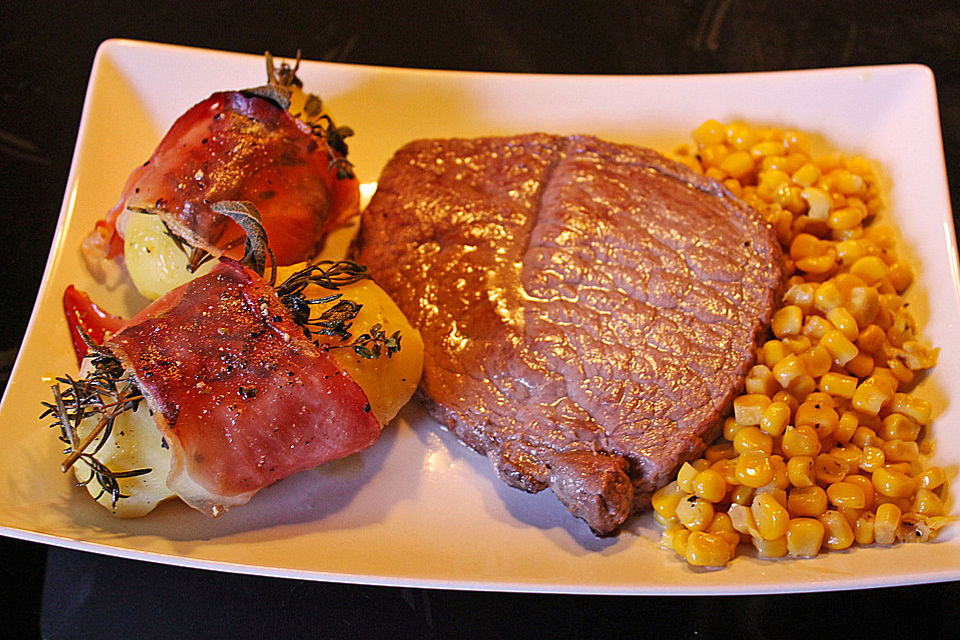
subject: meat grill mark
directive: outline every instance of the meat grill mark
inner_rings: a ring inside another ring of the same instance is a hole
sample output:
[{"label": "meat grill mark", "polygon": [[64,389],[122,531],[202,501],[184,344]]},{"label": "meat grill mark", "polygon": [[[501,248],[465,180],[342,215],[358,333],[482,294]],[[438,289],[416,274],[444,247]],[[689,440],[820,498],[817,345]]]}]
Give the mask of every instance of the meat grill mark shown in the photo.
[{"label": "meat grill mark", "polygon": [[488,456],[503,481],[530,492],[550,487],[571,511],[600,534],[613,533],[630,513],[648,507],[650,494],[712,438],[752,362],[755,342],[769,319],[783,276],[779,244],[757,213],[735,200],[723,187],[650,150],[591,139],[534,134],[509,138],[417,141],[401,149],[383,171],[376,194],[363,217],[355,252],[423,333],[426,350],[422,391],[432,414],[471,447]]}]

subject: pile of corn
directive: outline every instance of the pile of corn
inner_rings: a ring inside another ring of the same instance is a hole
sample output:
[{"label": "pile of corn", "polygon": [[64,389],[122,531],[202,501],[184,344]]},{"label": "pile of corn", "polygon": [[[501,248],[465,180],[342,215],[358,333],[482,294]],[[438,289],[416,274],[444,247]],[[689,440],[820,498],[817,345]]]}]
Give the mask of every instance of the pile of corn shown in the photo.
[{"label": "pile of corn", "polygon": [[784,249],[789,281],[781,305],[771,320],[772,338],[757,348],[757,363],[747,375],[745,392],[734,400],[734,412],[723,424],[723,439],[708,448],[702,458],[682,465],[676,480],[654,494],[652,502],[657,520],[666,527],[660,543],[696,566],[726,566],[742,543],[752,544],[760,557],[807,557],[860,544],[926,541],[949,520],[944,511],[945,472],[937,466],[924,467],[921,458],[931,453],[932,443],[924,437],[931,420],[931,403],[909,392],[917,374],[936,364],[937,351],[924,344],[901,296],[913,279],[912,269],[897,255],[893,228],[871,223],[882,204],[876,177],[866,159],[836,155],[813,157],[809,138],[795,131],[722,124],[712,119],[695,130],[696,152],[681,146],[676,157],[699,173],[717,179],[767,218]]}]

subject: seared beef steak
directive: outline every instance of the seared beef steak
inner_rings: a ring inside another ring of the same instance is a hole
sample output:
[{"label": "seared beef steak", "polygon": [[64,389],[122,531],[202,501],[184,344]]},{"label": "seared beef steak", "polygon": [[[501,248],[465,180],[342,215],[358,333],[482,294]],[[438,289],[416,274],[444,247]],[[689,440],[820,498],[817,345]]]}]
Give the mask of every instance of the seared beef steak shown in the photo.
[{"label": "seared beef steak", "polygon": [[754,343],[770,318],[783,277],[782,256],[775,237],[757,213],[732,197],[725,188],[648,149],[609,143],[590,137],[535,134],[515,137],[416,141],[401,149],[384,169],[376,193],[364,214],[354,251],[422,333],[426,351],[422,388],[432,414],[474,449],[487,455],[504,482],[533,493],[549,486],[569,510],[601,534],[612,533],[633,512],[647,508],[652,491],[669,481],[679,464],[701,452],[714,435],[754,358]]}]

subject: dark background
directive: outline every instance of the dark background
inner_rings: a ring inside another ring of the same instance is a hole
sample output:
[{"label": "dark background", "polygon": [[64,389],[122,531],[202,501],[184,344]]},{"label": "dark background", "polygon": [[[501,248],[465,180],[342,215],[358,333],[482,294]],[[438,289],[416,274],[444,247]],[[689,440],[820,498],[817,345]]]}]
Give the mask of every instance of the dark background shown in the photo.
[{"label": "dark background", "polygon": [[[960,143],[960,3],[953,1],[907,2],[753,2],[729,0],[615,3],[479,2],[157,2],[4,3],[0,9],[0,242],[4,260],[0,291],[0,387],[5,385],[35,298],[63,195],[89,71],[98,44],[107,38],[120,37],[255,53],[270,49],[274,54],[353,63],[486,71],[615,74],[733,72],[912,62],[928,65],[935,71],[952,199],[960,197],[957,151]],[[691,598],[588,597],[473,593],[341,585],[236,576],[115,560],[0,537],[0,636],[65,638],[102,637],[384,637],[413,638],[554,636],[776,637],[827,631],[832,635],[887,637],[910,631],[930,637],[957,637],[955,607],[960,598],[960,583],[838,593],[779,596]]]}]

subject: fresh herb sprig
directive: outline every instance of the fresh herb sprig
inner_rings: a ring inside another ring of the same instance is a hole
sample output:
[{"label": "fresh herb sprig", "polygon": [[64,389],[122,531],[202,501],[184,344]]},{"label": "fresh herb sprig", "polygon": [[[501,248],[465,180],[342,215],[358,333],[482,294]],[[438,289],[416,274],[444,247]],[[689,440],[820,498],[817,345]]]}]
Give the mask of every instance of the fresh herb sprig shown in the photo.
[{"label": "fresh herb sprig", "polygon": [[[356,302],[341,299],[342,293],[308,300],[302,293],[308,285],[315,285],[337,292],[341,287],[371,278],[368,268],[348,260],[333,261],[325,259],[293,274],[276,288],[277,293],[283,303],[290,311],[295,321],[303,328],[308,337],[314,335],[336,336],[347,344],[325,345],[325,349],[350,348],[359,356],[366,359],[375,359],[385,352],[388,358],[400,350],[400,330],[387,337],[380,324],[373,325],[367,332],[355,337],[349,331],[362,306]],[[317,317],[311,317],[312,310],[315,306],[337,301],[337,304],[324,311]]]},{"label": "fresh herb sprig", "polygon": [[[109,351],[97,345],[81,331],[81,335],[90,348],[92,370],[80,381],[68,376],[56,378],[57,383],[51,387],[54,402],[43,402],[44,410],[40,418],[52,417],[51,426],[60,429],[59,439],[67,445],[64,451],[66,458],[61,465],[61,471],[66,472],[77,462],[83,463],[90,471],[89,477],[77,483],[81,487],[95,480],[100,488],[95,500],[106,494],[110,494],[113,508],[120,498],[129,497],[120,490],[119,479],[147,474],[153,469],[145,468],[123,471],[113,471],[98,459],[97,455],[111,434],[117,417],[128,411],[135,411],[144,398],[133,382],[125,376],[123,366]],[[97,423],[84,438],[80,437],[80,424],[87,419],[96,419]],[[93,444],[99,435],[100,441]]]},{"label": "fresh herb sprig", "polygon": [[365,359],[377,359],[384,350],[388,358],[400,351],[401,332],[399,330],[387,337],[380,324],[374,324],[368,332],[356,337],[351,343],[342,345],[334,345],[329,347],[330,349],[339,348],[351,348],[356,354]]},{"label": "fresh herb sprig", "polygon": [[[354,178],[353,165],[346,157],[348,153],[346,138],[353,136],[354,132],[349,126],[337,126],[330,115],[324,112],[323,103],[320,97],[314,94],[307,94],[302,112],[293,114],[310,126],[313,135],[323,141],[329,158],[329,168],[336,171],[337,178],[341,180]],[[290,109],[292,90],[301,90],[304,83],[296,76],[300,63],[300,51],[292,68],[287,62],[282,62],[279,68],[275,66],[273,57],[268,50],[265,54],[268,81],[266,85],[245,90],[244,93],[252,94],[270,100],[285,110]]]}]

